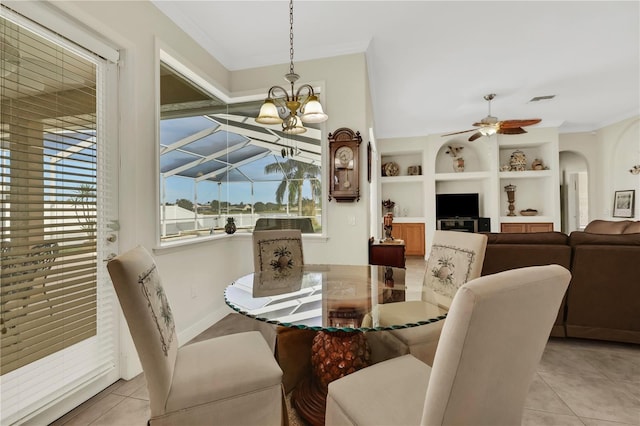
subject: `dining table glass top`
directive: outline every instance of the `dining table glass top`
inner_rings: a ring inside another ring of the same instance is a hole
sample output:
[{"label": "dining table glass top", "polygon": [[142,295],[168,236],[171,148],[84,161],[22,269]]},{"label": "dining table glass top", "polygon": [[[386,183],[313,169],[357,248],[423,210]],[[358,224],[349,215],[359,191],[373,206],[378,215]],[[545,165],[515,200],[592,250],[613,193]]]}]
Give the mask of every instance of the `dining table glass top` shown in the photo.
[{"label": "dining table glass top", "polygon": [[[251,273],[237,279],[225,289],[225,302],[234,310],[244,315],[270,323],[294,328],[330,331],[363,331],[386,330],[413,327],[445,319],[447,309],[436,303],[423,300],[423,293],[420,289],[408,290],[405,284],[405,269],[373,265],[309,265]],[[390,306],[399,303],[414,305],[410,311],[415,312],[418,304],[419,317],[400,314],[383,316],[381,312],[389,311],[404,312],[403,305]]]}]

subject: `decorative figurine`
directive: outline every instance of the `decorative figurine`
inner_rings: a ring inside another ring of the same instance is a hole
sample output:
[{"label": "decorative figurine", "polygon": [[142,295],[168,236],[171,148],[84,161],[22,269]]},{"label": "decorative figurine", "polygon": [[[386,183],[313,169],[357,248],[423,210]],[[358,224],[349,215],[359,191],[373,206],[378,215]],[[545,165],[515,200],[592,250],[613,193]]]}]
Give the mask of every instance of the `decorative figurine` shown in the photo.
[{"label": "decorative figurine", "polygon": [[465,165],[464,160],[462,156],[462,150],[465,148],[462,146],[452,145],[448,145],[445,153],[452,157],[453,161],[453,168],[454,172],[464,172]]},{"label": "decorative figurine", "polygon": [[391,213],[386,213],[384,216],[383,221],[385,237],[385,241],[393,241],[394,239],[392,236],[392,232],[393,214]]},{"label": "decorative figurine", "polygon": [[534,170],[544,170],[544,165],[542,160],[537,158],[535,159],[534,159],[531,165],[531,169]]}]

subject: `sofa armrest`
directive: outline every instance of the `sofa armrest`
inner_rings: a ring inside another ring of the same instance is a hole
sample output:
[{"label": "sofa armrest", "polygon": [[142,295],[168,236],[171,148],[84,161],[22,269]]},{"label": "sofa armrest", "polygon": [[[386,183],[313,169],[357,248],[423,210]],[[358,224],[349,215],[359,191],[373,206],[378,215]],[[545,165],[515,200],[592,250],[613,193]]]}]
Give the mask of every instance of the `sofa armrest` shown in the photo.
[{"label": "sofa armrest", "polygon": [[573,248],[572,279],[568,290],[566,326],[567,336],[635,343],[640,343],[640,279],[640,261],[640,247],[613,245],[578,245]]}]

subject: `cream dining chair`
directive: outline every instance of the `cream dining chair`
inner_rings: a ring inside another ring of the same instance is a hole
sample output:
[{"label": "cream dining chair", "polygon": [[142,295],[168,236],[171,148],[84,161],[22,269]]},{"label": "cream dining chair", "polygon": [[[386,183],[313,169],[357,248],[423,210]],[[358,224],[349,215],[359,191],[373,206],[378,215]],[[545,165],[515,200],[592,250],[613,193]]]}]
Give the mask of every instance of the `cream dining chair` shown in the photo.
[{"label": "cream dining chair", "polygon": [[[281,326],[277,327],[263,322],[261,330],[265,336],[273,334],[273,342],[268,342],[274,345],[276,357],[283,371],[283,384],[286,392],[290,392],[311,369],[311,345],[316,332],[312,330],[290,328]],[[304,265],[304,259],[301,230],[295,229],[254,231],[253,240],[254,271],[258,272],[292,268]]]},{"label": "cream dining chair", "polygon": [[[448,309],[458,289],[467,282],[480,276],[484,259],[487,242],[487,237],[485,234],[435,230],[428,260],[422,290],[422,300],[377,305],[377,324],[372,325],[386,326],[405,323],[415,323],[429,319],[427,312],[428,306],[425,301],[432,302]],[[374,363],[409,353],[431,366],[441,331],[446,319],[436,322],[414,327],[389,331],[379,331],[368,333],[367,337],[372,352],[371,356]]]},{"label": "cream dining chair", "polygon": [[139,246],[110,260],[107,266],[143,368],[149,393],[151,418],[148,425],[281,425],[286,418],[283,408],[282,372],[262,335],[256,331],[234,334],[205,340],[179,347],[172,312],[162,286],[159,274],[153,259],[143,247]]},{"label": "cream dining chair", "polygon": [[326,410],[326,425],[520,425],[523,410],[528,391],[571,276],[568,270],[558,265],[547,265],[511,270],[473,280],[462,286],[455,295],[437,349],[432,368],[411,355],[406,355],[379,363],[329,383]]}]

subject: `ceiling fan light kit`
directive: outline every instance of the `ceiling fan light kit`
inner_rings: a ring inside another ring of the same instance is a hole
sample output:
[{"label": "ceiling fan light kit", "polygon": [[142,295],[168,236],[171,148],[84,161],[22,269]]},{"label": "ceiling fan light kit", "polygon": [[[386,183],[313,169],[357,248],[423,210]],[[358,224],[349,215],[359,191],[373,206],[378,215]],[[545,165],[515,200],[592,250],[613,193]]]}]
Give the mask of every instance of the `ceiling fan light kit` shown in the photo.
[{"label": "ceiling fan light kit", "polygon": [[324,112],[312,86],[308,84],[301,85],[296,91],[294,87],[295,82],[299,79],[299,75],[294,72],[294,66],[293,57],[294,53],[293,42],[293,0],[289,1],[290,29],[290,72],[285,75],[285,80],[290,83],[291,93],[281,86],[275,86],[271,87],[255,121],[262,124],[282,124],[283,132],[289,134],[300,134],[307,131],[302,123],[320,123],[326,121],[329,117]]},{"label": "ceiling fan light kit", "polygon": [[484,98],[488,103],[488,115],[480,121],[473,124],[478,129],[472,129],[456,132],[444,134],[443,137],[475,131],[475,133],[470,136],[468,140],[473,141],[483,136],[490,136],[496,134],[500,134],[513,135],[527,133],[522,127],[533,125],[541,122],[541,119],[531,119],[505,120],[501,121],[496,117],[491,115],[491,102],[496,96],[496,94],[492,93],[484,96]]}]

